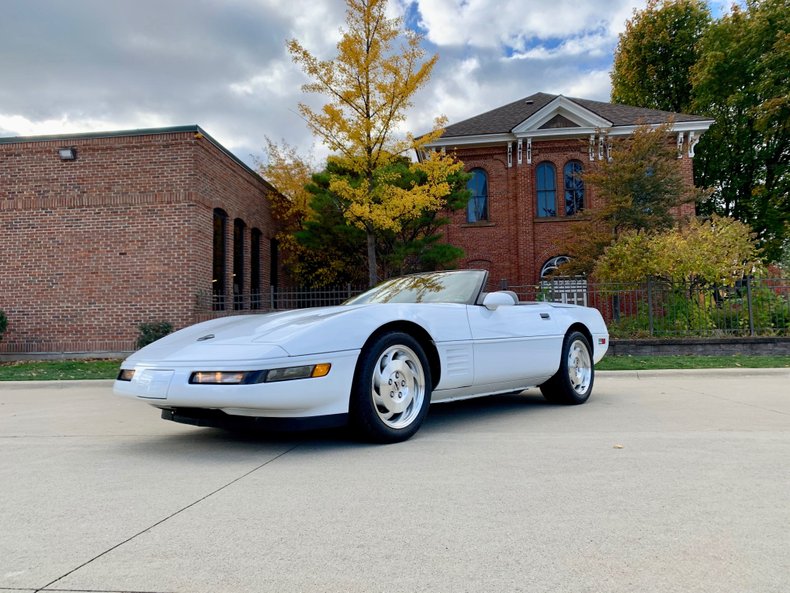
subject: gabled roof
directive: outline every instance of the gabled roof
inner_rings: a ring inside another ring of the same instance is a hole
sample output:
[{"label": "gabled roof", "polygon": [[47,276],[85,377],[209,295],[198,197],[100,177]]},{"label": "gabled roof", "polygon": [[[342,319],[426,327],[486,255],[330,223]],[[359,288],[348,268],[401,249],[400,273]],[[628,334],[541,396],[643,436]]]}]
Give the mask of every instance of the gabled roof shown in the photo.
[{"label": "gabled roof", "polygon": [[446,127],[442,138],[438,141],[481,136],[511,136],[516,137],[530,135],[553,136],[575,132],[581,134],[590,130],[605,128],[615,131],[619,128],[630,128],[643,124],[657,125],[673,120],[676,128],[706,130],[713,122],[710,118],[694,115],[676,113],[542,93],[538,93]]}]

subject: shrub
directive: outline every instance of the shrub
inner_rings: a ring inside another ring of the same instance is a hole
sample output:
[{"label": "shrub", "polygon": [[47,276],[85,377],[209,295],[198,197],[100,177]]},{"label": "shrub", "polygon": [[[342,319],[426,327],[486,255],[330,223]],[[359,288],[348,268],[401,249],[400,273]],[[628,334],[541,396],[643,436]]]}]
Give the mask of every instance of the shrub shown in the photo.
[{"label": "shrub", "polygon": [[162,321],[163,322],[158,322],[142,323],[138,325],[139,333],[136,343],[136,348],[139,349],[169,334],[173,331],[173,327],[171,323]]},{"label": "shrub", "polygon": [[2,340],[3,335],[5,332],[7,328],[8,322],[7,317],[4,311],[0,309],[0,340]]}]

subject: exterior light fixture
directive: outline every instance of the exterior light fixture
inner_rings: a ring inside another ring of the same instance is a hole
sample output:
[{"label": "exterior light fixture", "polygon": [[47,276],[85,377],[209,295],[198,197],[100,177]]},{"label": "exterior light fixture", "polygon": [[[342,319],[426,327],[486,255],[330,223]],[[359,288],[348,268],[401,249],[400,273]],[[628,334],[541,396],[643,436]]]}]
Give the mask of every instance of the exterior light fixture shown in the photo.
[{"label": "exterior light fixture", "polygon": [[71,161],[76,160],[77,156],[76,148],[70,147],[65,148],[61,148],[57,151],[59,156],[62,161]]}]

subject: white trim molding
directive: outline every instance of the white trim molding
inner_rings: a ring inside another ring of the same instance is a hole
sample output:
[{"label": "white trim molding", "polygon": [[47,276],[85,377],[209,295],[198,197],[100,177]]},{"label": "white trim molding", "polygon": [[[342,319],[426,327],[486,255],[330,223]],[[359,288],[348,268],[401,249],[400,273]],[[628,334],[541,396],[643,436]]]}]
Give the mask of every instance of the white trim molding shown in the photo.
[{"label": "white trim molding", "polygon": [[[522,122],[513,128],[513,132],[516,136],[525,135],[529,132],[536,134],[540,132],[562,130],[566,133],[581,128],[598,128],[611,127],[613,123],[565,97],[560,95]],[[564,128],[541,130],[539,129],[557,115],[561,115],[578,126],[573,128]]]}]

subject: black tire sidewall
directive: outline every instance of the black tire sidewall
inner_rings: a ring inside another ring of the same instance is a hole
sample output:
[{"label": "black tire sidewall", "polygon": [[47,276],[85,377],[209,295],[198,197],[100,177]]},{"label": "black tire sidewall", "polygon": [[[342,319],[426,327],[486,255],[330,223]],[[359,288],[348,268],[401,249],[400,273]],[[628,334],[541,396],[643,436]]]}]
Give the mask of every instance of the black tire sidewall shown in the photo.
[{"label": "black tire sidewall", "polygon": [[[576,405],[584,403],[588,400],[593,388],[595,373],[592,348],[589,340],[582,332],[572,331],[565,336],[562,348],[560,366],[556,374],[548,381],[541,386],[541,390],[544,396],[548,401],[570,405]],[[571,344],[577,340],[582,342],[585,346],[591,362],[591,375],[589,385],[583,394],[578,393],[571,385],[568,370],[568,360]]]},{"label": "black tire sidewall", "polygon": [[[410,335],[402,332],[393,331],[380,335],[368,343],[361,352],[356,367],[349,403],[349,419],[352,427],[363,439],[381,443],[394,443],[406,440],[415,434],[420,427],[427,413],[430,403],[432,380],[428,360],[424,350],[417,340]],[[383,352],[388,348],[395,345],[401,345],[409,348],[415,353],[421,365],[425,379],[425,392],[421,408],[411,424],[401,429],[394,429],[383,422],[376,411],[371,394],[371,389],[374,366]]]}]

